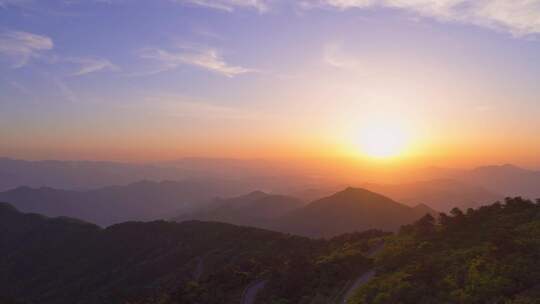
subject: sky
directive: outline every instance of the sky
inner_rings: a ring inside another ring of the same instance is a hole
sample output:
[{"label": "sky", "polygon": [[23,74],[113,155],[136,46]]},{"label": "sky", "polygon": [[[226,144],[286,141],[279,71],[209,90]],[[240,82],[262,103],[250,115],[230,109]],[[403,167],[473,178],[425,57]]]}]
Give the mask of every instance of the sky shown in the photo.
[{"label": "sky", "polygon": [[468,166],[503,163],[540,168],[540,0],[315,0],[295,1],[273,0],[0,0],[0,155],[30,159],[92,159],[140,161],[173,159],[187,156],[249,158],[346,158],[373,159],[370,144],[382,155],[380,137],[393,154],[391,160],[425,165]]}]

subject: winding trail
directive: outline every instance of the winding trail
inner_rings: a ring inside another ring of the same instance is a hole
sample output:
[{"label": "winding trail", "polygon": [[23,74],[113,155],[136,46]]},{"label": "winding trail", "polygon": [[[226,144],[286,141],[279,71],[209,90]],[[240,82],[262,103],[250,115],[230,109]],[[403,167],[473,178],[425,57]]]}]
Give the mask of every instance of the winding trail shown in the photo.
[{"label": "winding trail", "polygon": [[[268,282],[267,280],[261,279],[253,282],[248,285],[243,291],[240,303],[243,304],[254,304],[257,296],[258,292],[264,288]],[[364,273],[357,278],[349,288],[344,292],[343,300],[338,303],[346,304],[348,300],[352,297],[356,289],[370,281],[374,277],[376,273],[374,269],[372,269]],[[368,257],[372,257],[382,251],[384,247],[384,242],[382,241],[367,252],[366,255]]]},{"label": "winding trail", "polygon": [[193,274],[194,278],[196,281],[200,280],[204,270],[204,264],[203,259],[202,257],[198,257],[197,259],[196,257],[197,263],[197,264]]},{"label": "winding trail", "polygon": [[[374,277],[376,273],[374,269],[372,269],[360,275],[348,289],[343,297],[342,304],[346,304],[352,297],[357,289],[363,285],[367,283]],[[382,251],[384,247],[384,241],[377,245],[369,251],[367,252],[366,257],[372,257]]]},{"label": "winding trail", "polygon": [[267,282],[267,280],[257,280],[248,285],[245,289],[242,295],[241,302],[241,304],[254,304],[255,302],[256,296],[260,290],[261,290],[266,286]]}]

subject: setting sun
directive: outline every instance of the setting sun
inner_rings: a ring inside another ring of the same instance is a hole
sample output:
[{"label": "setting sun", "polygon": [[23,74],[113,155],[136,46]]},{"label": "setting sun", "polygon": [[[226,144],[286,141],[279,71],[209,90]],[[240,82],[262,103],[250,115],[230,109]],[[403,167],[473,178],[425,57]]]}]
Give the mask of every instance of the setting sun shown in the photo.
[{"label": "setting sun", "polygon": [[389,158],[398,156],[404,152],[409,142],[409,137],[404,127],[397,123],[389,121],[381,121],[371,122],[362,128],[360,136],[360,148],[364,154],[374,158]]}]

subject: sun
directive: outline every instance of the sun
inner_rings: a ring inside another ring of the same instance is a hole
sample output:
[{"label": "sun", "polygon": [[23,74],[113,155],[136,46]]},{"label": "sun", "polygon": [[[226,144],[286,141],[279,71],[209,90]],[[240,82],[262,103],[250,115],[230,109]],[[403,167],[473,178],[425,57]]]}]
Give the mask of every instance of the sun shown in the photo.
[{"label": "sun", "polygon": [[409,142],[409,136],[405,126],[395,121],[377,120],[379,121],[372,121],[366,124],[361,128],[359,145],[363,153],[370,157],[375,158],[383,159],[396,157],[404,153]]}]

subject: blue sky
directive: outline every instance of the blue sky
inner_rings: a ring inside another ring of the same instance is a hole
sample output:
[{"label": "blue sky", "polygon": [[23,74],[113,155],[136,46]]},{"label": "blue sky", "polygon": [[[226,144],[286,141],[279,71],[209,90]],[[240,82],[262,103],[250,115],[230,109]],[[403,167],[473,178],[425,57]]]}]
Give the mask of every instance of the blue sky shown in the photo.
[{"label": "blue sky", "polygon": [[26,158],[64,158],[145,159],[196,156],[267,157],[312,154],[349,153],[363,122],[375,116],[382,120],[399,120],[413,131],[416,154],[465,163],[478,161],[477,144],[481,138],[482,149],[497,150],[487,161],[538,165],[540,97],[540,1],[388,0],[315,0],[311,1],[257,0],[86,0],[0,0],[0,135],[3,139],[0,154]]}]

